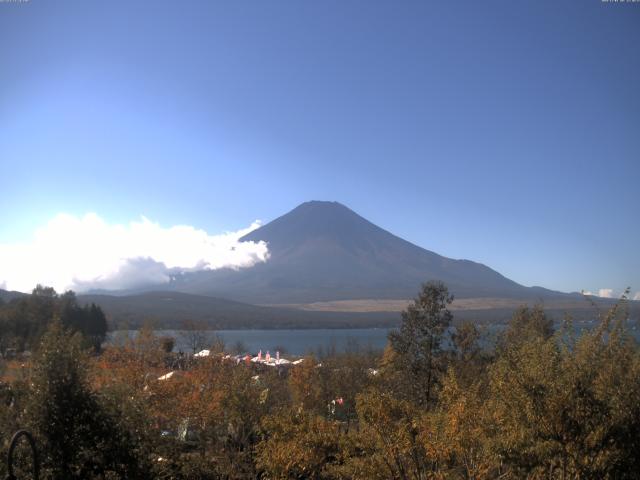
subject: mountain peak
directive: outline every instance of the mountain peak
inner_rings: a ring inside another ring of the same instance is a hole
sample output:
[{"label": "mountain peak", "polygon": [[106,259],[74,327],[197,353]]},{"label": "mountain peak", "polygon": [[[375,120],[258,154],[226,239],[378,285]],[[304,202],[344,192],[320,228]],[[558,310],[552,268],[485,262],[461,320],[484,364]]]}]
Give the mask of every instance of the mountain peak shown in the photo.
[{"label": "mountain peak", "polygon": [[315,200],[303,203],[287,213],[241,238],[240,241],[265,241],[269,243],[271,248],[276,248],[280,245],[289,245],[303,243],[310,239],[326,238],[330,237],[336,239],[360,239],[378,228],[374,225],[341,203],[333,201],[319,201]]},{"label": "mountain peak", "polygon": [[300,204],[295,208],[306,207],[314,206],[333,207],[339,207],[348,208],[341,203],[336,201],[322,200],[310,200]]},{"label": "mountain peak", "polygon": [[334,201],[313,200],[302,203],[296,207],[287,214],[283,215],[283,217],[293,214],[299,214],[311,216],[338,215],[343,215],[348,214],[354,216],[359,217],[355,212],[340,202]]},{"label": "mountain peak", "polygon": [[430,280],[443,280],[457,297],[515,297],[526,298],[540,293],[519,285],[486,266],[471,261],[449,259],[404,240],[377,226],[339,202],[314,200],[302,203],[289,212],[242,237],[241,241],[265,241],[271,254],[266,262],[247,269],[204,272],[185,277],[177,287],[185,292],[219,296],[255,303],[288,303],[370,298],[410,298],[419,288],[421,283]]},{"label": "mountain peak", "polygon": [[315,209],[324,209],[343,210],[347,210],[351,211],[350,209],[341,203],[336,201],[316,200],[311,200],[302,203],[292,210],[293,211],[300,209],[306,209],[304,210]]}]

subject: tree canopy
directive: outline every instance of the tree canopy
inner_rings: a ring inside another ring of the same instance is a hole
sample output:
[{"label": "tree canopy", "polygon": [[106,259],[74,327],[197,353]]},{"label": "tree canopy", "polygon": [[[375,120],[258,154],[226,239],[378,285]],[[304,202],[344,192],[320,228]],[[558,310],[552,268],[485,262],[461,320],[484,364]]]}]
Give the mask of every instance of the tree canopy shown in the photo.
[{"label": "tree canopy", "polygon": [[68,330],[81,333],[87,344],[98,350],[105,339],[108,326],[105,314],[100,307],[94,304],[80,305],[74,292],[68,291],[59,295],[53,288],[37,285],[31,294],[14,299],[4,305],[0,305],[0,354],[4,354],[8,348],[13,348],[18,351],[33,350],[38,344],[41,337],[50,323],[56,319]]}]

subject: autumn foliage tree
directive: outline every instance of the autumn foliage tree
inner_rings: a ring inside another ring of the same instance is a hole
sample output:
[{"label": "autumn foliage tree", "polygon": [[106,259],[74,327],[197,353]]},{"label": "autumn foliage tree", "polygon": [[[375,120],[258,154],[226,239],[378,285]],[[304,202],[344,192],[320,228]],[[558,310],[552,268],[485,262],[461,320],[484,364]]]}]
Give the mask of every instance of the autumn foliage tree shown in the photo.
[{"label": "autumn foliage tree", "polygon": [[493,432],[493,449],[517,475],[527,475],[531,478],[637,478],[639,461],[640,433],[640,354],[637,344],[624,329],[625,316],[617,305],[601,321],[600,326],[589,332],[584,332],[576,341],[570,331],[561,331],[549,338],[544,329],[534,328],[526,341],[519,341],[504,350],[489,370],[491,419],[486,424]]},{"label": "autumn foliage tree", "polygon": [[[624,300],[602,317],[596,328],[578,333],[568,318],[558,330],[542,306],[519,307],[492,346],[475,323],[451,324],[450,297],[444,284],[426,283],[382,353],[358,350],[325,352],[292,365],[275,367],[236,358],[219,349],[202,358],[171,352],[148,324],[134,336],[96,353],[81,334],[64,328],[59,320],[46,332],[33,360],[6,361],[0,385],[0,430],[9,432],[23,426],[33,430],[41,449],[45,478],[198,480],[217,479],[382,479],[413,480],[438,479],[637,479],[640,447],[640,349],[628,329]],[[32,305],[24,306],[24,312],[60,312],[51,291],[42,290]],[[8,447],[3,437],[0,448]]]}]

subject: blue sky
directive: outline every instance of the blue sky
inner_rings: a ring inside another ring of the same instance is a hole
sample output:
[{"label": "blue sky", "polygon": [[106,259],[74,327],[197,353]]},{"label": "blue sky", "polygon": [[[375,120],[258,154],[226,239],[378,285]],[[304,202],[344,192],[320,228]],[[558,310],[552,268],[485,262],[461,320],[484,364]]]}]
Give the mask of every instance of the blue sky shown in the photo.
[{"label": "blue sky", "polygon": [[104,2],[31,0],[24,3],[0,3],[0,244],[27,242],[35,230],[61,212],[79,216],[93,211],[108,223],[126,223],[144,216],[166,227],[183,223],[213,234],[245,228],[255,219],[270,221],[308,199],[338,200],[393,233],[443,255],[480,261],[521,283],[568,291],[608,289],[640,291],[640,3],[604,3],[599,0],[510,2],[502,1],[202,1]]}]

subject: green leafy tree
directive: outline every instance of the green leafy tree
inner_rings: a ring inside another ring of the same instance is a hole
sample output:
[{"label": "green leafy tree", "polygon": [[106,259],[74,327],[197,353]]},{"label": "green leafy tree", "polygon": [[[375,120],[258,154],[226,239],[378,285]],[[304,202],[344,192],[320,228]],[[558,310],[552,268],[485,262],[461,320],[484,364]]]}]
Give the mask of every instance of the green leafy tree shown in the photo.
[{"label": "green leafy tree", "polygon": [[72,331],[76,331],[81,332],[87,341],[87,343],[93,347],[95,351],[100,351],[101,346],[106,337],[107,329],[107,323],[105,314],[100,307],[92,303],[83,307],[78,305],[77,298],[73,291],[68,291],[59,297],[58,308],[60,319],[64,327]]},{"label": "green leafy tree", "polygon": [[429,406],[433,399],[433,390],[439,374],[443,371],[443,364],[441,356],[441,345],[443,337],[452,320],[452,315],[447,306],[453,301],[453,296],[449,294],[447,287],[441,282],[429,282],[424,284],[419,295],[414,301],[402,314],[402,324],[399,330],[393,331],[388,335],[391,346],[396,354],[395,359],[396,366],[403,371],[406,382],[402,389],[406,391],[412,399],[422,406]]},{"label": "green leafy tree", "polygon": [[14,300],[0,310],[0,349],[15,348],[19,351],[34,349],[38,344],[42,335],[54,318],[58,318],[65,328],[82,333],[87,344],[99,351],[107,332],[107,322],[104,313],[99,306],[94,304],[83,306],[79,306],[75,293],[70,291],[59,296],[53,288],[38,285],[30,295]]},{"label": "green leafy tree", "polygon": [[43,471],[51,479],[74,479],[102,478],[106,473],[116,478],[142,478],[128,434],[117,426],[117,422],[106,412],[88,385],[88,358],[83,349],[83,338],[77,333],[70,336],[56,320],[44,335],[33,366],[30,399],[27,406],[27,423],[37,436],[42,452]]},{"label": "green leafy tree", "polygon": [[553,320],[544,312],[543,306],[538,304],[531,308],[525,305],[521,306],[514,312],[507,328],[498,340],[498,348],[502,349],[520,345],[535,338],[548,339],[554,334]]},{"label": "green leafy tree", "polygon": [[483,371],[486,367],[488,360],[483,354],[480,344],[481,333],[473,323],[467,321],[457,326],[451,335],[452,345],[454,349],[452,353],[452,365],[455,370],[456,381],[465,386],[471,386],[476,380],[482,376]]}]

